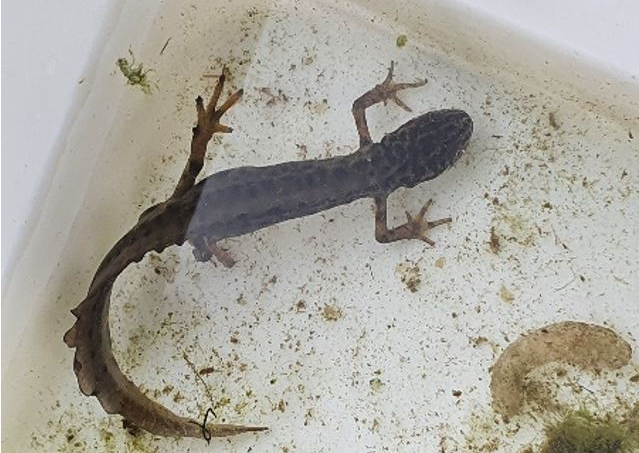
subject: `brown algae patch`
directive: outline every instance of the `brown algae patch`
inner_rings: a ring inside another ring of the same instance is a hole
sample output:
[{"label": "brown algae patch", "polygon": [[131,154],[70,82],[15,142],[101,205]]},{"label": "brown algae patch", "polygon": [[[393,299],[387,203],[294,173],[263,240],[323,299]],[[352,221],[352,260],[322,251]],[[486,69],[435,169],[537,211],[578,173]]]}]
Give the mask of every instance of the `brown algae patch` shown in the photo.
[{"label": "brown algae patch", "polygon": [[379,392],[383,389],[384,385],[383,381],[380,378],[376,377],[369,381],[370,389],[374,392]]},{"label": "brown algae patch", "polygon": [[639,408],[635,408],[626,418],[620,420],[609,414],[602,418],[598,418],[585,409],[569,413],[555,424],[546,427],[546,440],[540,453],[621,453],[635,451],[639,446]]},{"label": "brown algae patch", "polygon": [[499,294],[502,301],[508,303],[512,302],[515,298],[514,294],[507,287],[502,284],[500,288]]},{"label": "brown algae patch", "polygon": [[495,411],[507,417],[520,413],[526,399],[526,376],[535,369],[549,363],[558,362],[573,366],[586,371],[596,372],[606,369],[617,369],[629,363],[631,355],[631,348],[629,344],[610,329],[601,326],[579,322],[567,321],[549,325],[533,331],[515,341],[506,348],[492,368],[491,381],[492,406]]},{"label": "brown algae patch", "polygon": [[340,319],[344,316],[343,312],[340,308],[335,305],[325,305],[322,310],[322,315],[325,321],[336,321]]},{"label": "brown algae patch", "polygon": [[395,272],[399,277],[401,281],[405,285],[407,289],[414,293],[417,292],[422,282],[420,273],[420,269],[419,265],[415,262],[408,260],[407,261],[400,263],[396,266]]}]

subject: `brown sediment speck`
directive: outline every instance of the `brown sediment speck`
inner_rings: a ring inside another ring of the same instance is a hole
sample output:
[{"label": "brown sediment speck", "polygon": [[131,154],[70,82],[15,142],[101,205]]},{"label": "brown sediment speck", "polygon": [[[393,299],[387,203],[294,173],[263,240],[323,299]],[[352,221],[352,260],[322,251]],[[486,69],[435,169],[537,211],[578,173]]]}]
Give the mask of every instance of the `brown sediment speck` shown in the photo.
[{"label": "brown sediment speck", "polygon": [[558,122],[557,121],[555,112],[549,112],[548,116],[549,124],[550,124],[552,128],[556,130],[560,128],[560,126]]},{"label": "brown sediment speck", "polygon": [[380,378],[377,377],[372,379],[369,382],[370,387],[373,392],[378,392],[382,390],[384,386],[384,384]]},{"label": "brown sediment speck", "polygon": [[289,101],[289,97],[280,89],[273,90],[269,87],[263,87],[259,89],[259,92],[265,95],[268,99],[266,102],[266,106],[271,107],[277,104],[282,103],[286,103]]},{"label": "brown sediment speck", "polygon": [[505,286],[503,284],[500,288],[499,294],[502,301],[507,302],[512,302],[515,298],[514,294]]},{"label": "brown sediment speck", "polygon": [[236,299],[237,304],[243,306],[247,305],[247,301],[243,293],[241,293]]},{"label": "brown sediment speck", "polygon": [[587,371],[596,372],[605,369],[617,369],[627,364],[631,356],[631,346],[613,331],[601,326],[579,322],[567,321],[549,325],[533,331],[515,341],[505,349],[492,368],[491,379],[492,407],[495,411],[505,416],[512,416],[518,414],[525,402],[525,378],[533,370],[548,363],[559,362],[574,366]]},{"label": "brown sediment speck", "polygon": [[207,367],[202,369],[197,373],[200,375],[207,375],[212,373],[215,372],[215,368],[213,367]]},{"label": "brown sediment speck", "polygon": [[490,231],[490,238],[489,243],[490,251],[495,254],[499,253],[499,252],[501,248],[499,237],[496,232],[495,227],[493,226]]},{"label": "brown sediment speck", "polygon": [[489,343],[489,339],[484,336],[479,336],[471,339],[470,338],[470,342],[473,348],[476,348],[485,344]]},{"label": "brown sediment speck", "polygon": [[340,319],[344,316],[341,309],[335,305],[325,305],[322,310],[322,314],[323,318],[327,321],[336,321]]}]

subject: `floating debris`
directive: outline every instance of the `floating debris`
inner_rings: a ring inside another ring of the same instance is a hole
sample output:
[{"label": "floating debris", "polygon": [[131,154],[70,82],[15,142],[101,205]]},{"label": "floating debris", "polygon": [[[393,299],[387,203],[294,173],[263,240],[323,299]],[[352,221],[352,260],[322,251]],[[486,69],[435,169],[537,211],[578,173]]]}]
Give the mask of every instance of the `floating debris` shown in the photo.
[{"label": "floating debris", "polygon": [[126,58],[120,58],[116,61],[116,65],[120,70],[127,80],[127,85],[138,86],[146,94],[150,95],[152,90],[152,85],[157,88],[157,84],[149,80],[148,73],[154,71],[151,69],[144,70],[142,62],[136,66],[133,53],[129,48],[129,52],[131,59],[130,63]]}]

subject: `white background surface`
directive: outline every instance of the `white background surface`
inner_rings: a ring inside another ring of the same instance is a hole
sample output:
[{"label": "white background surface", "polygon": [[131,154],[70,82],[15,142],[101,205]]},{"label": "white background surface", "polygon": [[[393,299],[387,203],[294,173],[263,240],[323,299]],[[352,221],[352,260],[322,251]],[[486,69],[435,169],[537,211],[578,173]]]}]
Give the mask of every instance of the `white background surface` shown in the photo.
[{"label": "white background surface", "polygon": [[113,0],[99,0],[84,2],[69,0],[50,2],[29,0],[4,2],[2,6],[2,202],[2,278],[6,288],[8,277],[36,222],[57,162],[57,158],[70,125],[87,94],[87,89],[105,36],[116,20],[121,2]]}]

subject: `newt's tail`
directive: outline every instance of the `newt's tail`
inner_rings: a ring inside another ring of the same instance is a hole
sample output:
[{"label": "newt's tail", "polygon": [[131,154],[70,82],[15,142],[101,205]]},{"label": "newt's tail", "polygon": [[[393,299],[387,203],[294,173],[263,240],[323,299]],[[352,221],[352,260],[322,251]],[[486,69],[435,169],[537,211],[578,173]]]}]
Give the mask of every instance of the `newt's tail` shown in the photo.
[{"label": "newt's tail", "polygon": [[78,318],[74,325],[64,336],[65,343],[72,348],[76,348],[74,360],[74,369],[81,391],[88,396],[96,396],[107,413],[121,415],[132,425],[156,435],[175,437],[191,437],[209,439],[213,437],[224,437],[249,432],[266,430],[266,427],[254,427],[238,425],[209,423],[205,425],[193,419],[181,417],[144,395],[137,386],[123,374],[113,356],[108,321],[108,313],[112,284],[107,284],[88,297],[71,312]]}]

